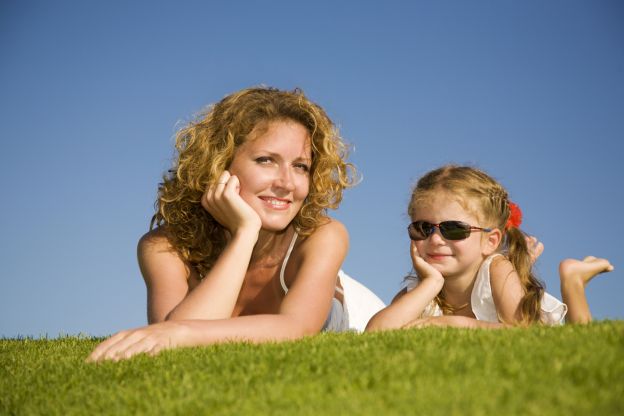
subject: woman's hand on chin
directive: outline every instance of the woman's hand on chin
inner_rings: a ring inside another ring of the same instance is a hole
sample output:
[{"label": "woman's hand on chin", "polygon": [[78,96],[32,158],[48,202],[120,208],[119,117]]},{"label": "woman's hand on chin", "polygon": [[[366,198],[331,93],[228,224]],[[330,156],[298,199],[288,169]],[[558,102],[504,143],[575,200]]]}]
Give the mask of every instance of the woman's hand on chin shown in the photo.
[{"label": "woman's hand on chin", "polygon": [[189,340],[191,334],[189,326],[180,321],[167,321],[131,330],[121,331],[99,344],[86,360],[89,362],[98,362],[106,360],[117,361],[130,358],[135,355],[145,353],[152,356],[158,354],[161,350],[190,345]]},{"label": "woman's hand on chin", "polygon": [[240,183],[237,177],[232,175],[228,171],[224,171],[217,183],[208,187],[201,200],[202,207],[211,214],[215,220],[228,230],[233,235],[242,230],[253,230],[257,232],[261,229],[262,223],[258,213],[246,202],[240,197]]}]

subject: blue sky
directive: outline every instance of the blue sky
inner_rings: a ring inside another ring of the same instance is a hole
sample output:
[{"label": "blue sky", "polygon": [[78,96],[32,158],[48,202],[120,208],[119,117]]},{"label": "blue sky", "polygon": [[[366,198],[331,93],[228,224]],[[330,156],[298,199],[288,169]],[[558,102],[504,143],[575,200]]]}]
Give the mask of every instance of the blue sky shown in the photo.
[{"label": "blue sky", "polygon": [[624,319],[622,238],[624,121],[624,6],[619,1],[457,1],[175,2],[3,1],[0,7],[0,121],[3,189],[0,210],[0,336],[78,334],[103,335],[145,323],[145,289],[136,264],[136,241],[148,228],[157,186],[173,155],[173,135],[177,127],[205,106],[238,89],[261,84],[287,89],[299,87],[325,108],[353,147],[351,158],[364,177],[360,185],[346,192],[342,206],[331,214],[346,224],[351,236],[351,249],[343,268],[389,302],[410,267],[405,212],[411,186],[421,174],[444,163],[468,163],[483,168],[502,182],[525,213],[524,229],[542,239],[547,249],[536,266],[549,291],[559,297],[557,267],[560,259],[591,254],[609,258],[617,270],[592,281],[587,293],[595,317]]}]

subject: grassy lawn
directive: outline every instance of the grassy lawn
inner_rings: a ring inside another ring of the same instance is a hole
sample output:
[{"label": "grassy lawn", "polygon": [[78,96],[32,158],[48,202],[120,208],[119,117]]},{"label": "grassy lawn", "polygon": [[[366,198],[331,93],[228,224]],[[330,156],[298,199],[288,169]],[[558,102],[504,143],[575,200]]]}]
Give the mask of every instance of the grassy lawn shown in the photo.
[{"label": "grassy lawn", "polygon": [[154,358],[142,356],[121,363],[85,364],[84,359],[99,340],[86,338],[0,340],[0,414],[336,414],[365,414],[482,415],[509,414],[536,415],[624,415],[624,321],[606,321],[589,325],[488,331],[434,328],[373,334],[324,334],[296,342],[264,345],[232,344],[168,351]]}]

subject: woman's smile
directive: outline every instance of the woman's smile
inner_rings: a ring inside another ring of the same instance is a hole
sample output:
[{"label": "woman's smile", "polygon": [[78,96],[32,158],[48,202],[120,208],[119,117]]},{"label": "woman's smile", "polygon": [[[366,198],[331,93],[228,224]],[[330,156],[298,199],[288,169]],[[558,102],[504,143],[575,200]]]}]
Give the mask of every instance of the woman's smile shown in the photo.
[{"label": "woman's smile", "polygon": [[280,211],[287,210],[292,202],[290,200],[282,198],[263,196],[258,197],[264,202],[266,206],[272,209]]}]

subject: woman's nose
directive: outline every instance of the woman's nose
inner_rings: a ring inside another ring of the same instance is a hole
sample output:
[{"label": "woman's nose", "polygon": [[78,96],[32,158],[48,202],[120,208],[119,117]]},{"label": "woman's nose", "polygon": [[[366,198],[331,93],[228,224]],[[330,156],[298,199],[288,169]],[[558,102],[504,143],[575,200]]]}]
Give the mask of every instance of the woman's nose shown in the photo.
[{"label": "woman's nose", "polygon": [[283,167],[279,169],[279,170],[274,182],[277,187],[282,188],[291,192],[294,188],[293,174],[288,167]]}]

